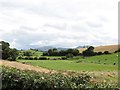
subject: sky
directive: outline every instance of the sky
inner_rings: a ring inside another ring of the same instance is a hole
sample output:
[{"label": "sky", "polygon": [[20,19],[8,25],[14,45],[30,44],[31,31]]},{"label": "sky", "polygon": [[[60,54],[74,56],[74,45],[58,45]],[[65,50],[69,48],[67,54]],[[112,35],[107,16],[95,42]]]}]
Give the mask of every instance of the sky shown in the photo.
[{"label": "sky", "polygon": [[108,45],[117,44],[118,42],[118,1],[120,0],[0,0],[0,40],[3,40],[9,42],[11,46],[11,48],[23,49],[36,46],[42,47],[43,46],[65,47],[74,47],[86,45],[92,45],[96,46],[103,45]]}]

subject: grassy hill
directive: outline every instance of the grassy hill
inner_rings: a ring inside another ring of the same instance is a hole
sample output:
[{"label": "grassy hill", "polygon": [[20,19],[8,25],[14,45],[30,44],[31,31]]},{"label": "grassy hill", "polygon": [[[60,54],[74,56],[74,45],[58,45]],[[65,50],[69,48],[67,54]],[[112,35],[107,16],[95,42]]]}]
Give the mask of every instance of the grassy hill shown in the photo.
[{"label": "grassy hill", "polygon": [[[107,45],[105,46],[99,46],[95,47],[94,51],[97,52],[104,52],[105,51],[114,52],[119,49],[117,48],[120,48],[120,45]],[[81,53],[83,51],[87,49],[85,48],[78,48],[78,49]]]}]

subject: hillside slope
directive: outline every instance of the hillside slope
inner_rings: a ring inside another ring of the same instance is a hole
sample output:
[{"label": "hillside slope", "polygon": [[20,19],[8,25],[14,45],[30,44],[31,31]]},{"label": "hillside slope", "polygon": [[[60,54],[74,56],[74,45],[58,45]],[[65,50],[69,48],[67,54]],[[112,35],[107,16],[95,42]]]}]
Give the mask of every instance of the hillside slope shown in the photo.
[{"label": "hillside slope", "polygon": [[[97,52],[102,52],[107,51],[111,52],[111,53],[116,51],[116,49],[117,51],[119,47],[120,49],[120,45],[107,45],[105,46],[99,46],[95,47],[94,51]],[[87,49],[85,48],[79,48],[80,53],[81,52]]]}]

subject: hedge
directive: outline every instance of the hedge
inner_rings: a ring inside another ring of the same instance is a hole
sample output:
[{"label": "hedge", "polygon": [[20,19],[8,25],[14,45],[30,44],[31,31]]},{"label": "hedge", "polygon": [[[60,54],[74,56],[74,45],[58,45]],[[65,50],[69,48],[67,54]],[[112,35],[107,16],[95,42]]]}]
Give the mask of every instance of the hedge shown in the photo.
[{"label": "hedge", "polygon": [[[23,90],[49,90],[62,89],[60,90],[64,89],[68,89],[69,87],[69,90],[76,89],[76,88],[79,89],[84,90],[86,87],[86,89],[90,87],[96,88],[101,87],[111,88],[110,87],[110,85],[104,84],[106,85],[102,84],[94,84],[92,85],[90,81],[91,77],[90,75],[84,74],[68,75],[64,75],[60,73],[53,73],[55,74],[49,73],[50,74],[43,73],[39,73],[34,71],[22,70],[17,70],[19,69],[4,67],[3,65],[1,76],[2,74],[2,90],[18,90],[16,89]],[[93,90],[97,90],[95,89],[90,89]],[[107,88],[106,90],[108,90]]]}]

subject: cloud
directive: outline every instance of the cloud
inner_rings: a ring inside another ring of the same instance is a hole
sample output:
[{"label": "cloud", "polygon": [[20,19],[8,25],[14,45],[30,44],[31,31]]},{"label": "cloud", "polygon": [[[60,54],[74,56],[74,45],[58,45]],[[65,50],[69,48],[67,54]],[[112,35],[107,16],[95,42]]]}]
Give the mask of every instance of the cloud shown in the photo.
[{"label": "cloud", "polygon": [[4,40],[10,42],[11,46],[19,49],[24,48],[28,48],[32,46],[30,45],[38,45],[43,46],[50,45],[60,47],[73,47],[81,45],[100,45],[113,44],[117,44],[118,38],[117,19],[118,21],[117,14],[117,7],[118,1],[112,0],[98,0],[100,1],[92,0],[41,0],[19,0],[21,1],[15,0],[11,0],[13,1],[7,0],[1,0],[0,3],[0,32],[0,40]]}]

